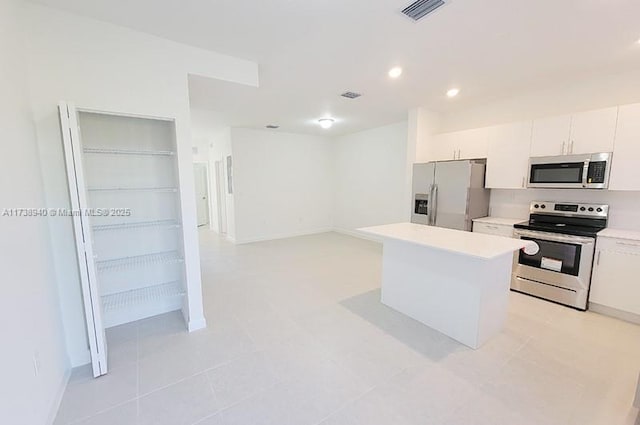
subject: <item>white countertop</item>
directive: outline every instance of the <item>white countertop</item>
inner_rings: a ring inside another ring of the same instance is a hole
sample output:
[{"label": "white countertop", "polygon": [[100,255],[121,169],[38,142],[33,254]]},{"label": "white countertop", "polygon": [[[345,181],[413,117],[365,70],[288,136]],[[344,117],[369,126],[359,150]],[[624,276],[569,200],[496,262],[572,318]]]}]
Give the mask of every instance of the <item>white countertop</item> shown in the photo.
[{"label": "white countertop", "polygon": [[473,222],[477,222],[489,224],[503,225],[508,226],[512,226],[515,224],[527,221],[527,219],[517,218],[506,218],[489,216],[485,217],[473,219]]},{"label": "white countertop", "polygon": [[489,259],[516,251],[526,246],[537,247],[535,243],[530,241],[450,229],[411,223],[397,223],[393,224],[361,228],[357,230],[362,233],[384,239],[390,239],[402,241],[421,246],[434,248],[458,254],[485,259]]},{"label": "white countertop", "polygon": [[611,228],[607,228],[597,233],[597,237],[606,237],[629,240],[640,241],[640,231],[635,231]]}]

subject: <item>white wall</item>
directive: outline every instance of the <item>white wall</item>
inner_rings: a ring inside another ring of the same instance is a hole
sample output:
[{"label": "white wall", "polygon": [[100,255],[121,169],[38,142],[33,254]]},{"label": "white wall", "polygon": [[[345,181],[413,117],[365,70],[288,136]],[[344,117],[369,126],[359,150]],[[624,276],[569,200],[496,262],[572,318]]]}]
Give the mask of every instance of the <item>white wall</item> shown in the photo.
[{"label": "white wall", "polygon": [[635,103],[640,102],[640,69],[631,69],[618,73],[578,78],[574,78],[569,81],[557,82],[546,87],[534,89],[492,101],[473,107],[455,111],[442,115],[439,132],[444,132],[489,126],[499,124],[601,108],[623,104]]},{"label": "white wall", "polygon": [[234,175],[235,221],[236,240],[240,243],[328,231],[332,228],[331,200],[332,196],[331,153],[331,141],[323,137],[258,130],[231,128],[231,135]]},{"label": "white wall", "polygon": [[[63,338],[47,220],[41,217],[0,217],[0,264],[3,294],[0,298],[0,334],[3,340],[0,356],[0,424],[28,425],[50,423],[65,384],[68,365]],[[2,154],[0,158],[0,208],[40,208],[45,206],[44,191],[34,127],[29,109],[26,77],[20,1],[1,0],[0,5],[0,54],[2,58],[0,69],[0,113],[2,119]],[[37,377],[34,371],[34,355],[39,364]]]},{"label": "white wall", "polygon": [[[182,218],[184,226],[185,260],[190,304],[187,309],[190,326],[196,327],[204,323],[201,304],[201,292],[190,130],[187,74],[191,73],[246,84],[257,85],[257,65],[250,62],[183,45],[109,24],[69,14],[58,10],[27,3],[27,26],[29,33],[29,75],[32,104],[46,189],[46,203],[52,207],[69,207],[69,202],[56,105],[59,100],[73,101],[79,107],[96,110],[174,118],[176,126]],[[76,261],[71,220],[58,219],[51,222],[56,277],[58,281],[68,351],[74,366],[88,361],[88,355]]]},{"label": "white wall", "polygon": [[408,160],[407,143],[408,139],[406,122],[386,126],[336,138],[333,142],[334,168],[333,176],[334,186],[334,226],[337,230],[350,231],[359,227],[405,221],[409,220],[410,203],[408,193],[410,186],[407,173],[408,167],[412,161]]}]

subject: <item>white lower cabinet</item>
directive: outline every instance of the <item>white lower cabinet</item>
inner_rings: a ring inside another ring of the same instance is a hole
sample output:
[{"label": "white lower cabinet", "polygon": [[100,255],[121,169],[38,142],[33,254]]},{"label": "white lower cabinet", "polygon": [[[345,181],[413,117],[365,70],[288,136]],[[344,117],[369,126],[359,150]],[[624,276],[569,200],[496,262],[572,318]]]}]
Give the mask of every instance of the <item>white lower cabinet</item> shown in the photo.
[{"label": "white lower cabinet", "polygon": [[522,220],[501,219],[497,218],[485,217],[473,221],[473,232],[506,237],[513,237],[514,229],[513,224]]},{"label": "white lower cabinet", "polygon": [[640,241],[603,237],[598,237],[589,301],[592,303],[622,312],[640,316]]}]

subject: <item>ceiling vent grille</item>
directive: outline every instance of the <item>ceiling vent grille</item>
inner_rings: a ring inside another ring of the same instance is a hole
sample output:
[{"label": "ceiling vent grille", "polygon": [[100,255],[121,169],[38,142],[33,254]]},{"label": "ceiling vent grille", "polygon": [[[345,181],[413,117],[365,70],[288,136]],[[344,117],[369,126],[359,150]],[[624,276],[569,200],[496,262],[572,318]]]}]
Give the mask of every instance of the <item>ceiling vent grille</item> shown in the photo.
[{"label": "ceiling vent grille", "polygon": [[348,91],[343,93],[342,92],[341,96],[347,98],[351,99],[355,99],[361,96],[362,96],[362,94],[354,92]]},{"label": "ceiling vent grille", "polygon": [[277,125],[270,124],[265,126],[268,129],[277,129],[281,126]]},{"label": "ceiling vent grille", "polygon": [[438,8],[444,5],[446,3],[442,0],[418,0],[408,6],[402,10],[402,13],[415,21],[417,21],[421,19]]}]

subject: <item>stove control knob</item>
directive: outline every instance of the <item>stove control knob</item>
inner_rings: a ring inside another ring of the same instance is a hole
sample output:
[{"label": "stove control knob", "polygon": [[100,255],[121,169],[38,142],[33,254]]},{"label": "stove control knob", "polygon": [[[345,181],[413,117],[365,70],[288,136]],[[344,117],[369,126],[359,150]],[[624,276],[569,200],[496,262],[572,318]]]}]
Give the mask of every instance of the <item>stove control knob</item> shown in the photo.
[{"label": "stove control knob", "polygon": [[546,207],[545,203],[544,205],[543,203],[540,207],[540,208],[545,209]]},{"label": "stove control knob", "polygon": [[599,207],[595,210],[599,213],[603,211],[603,209]]},{"label": "stove control knob", "polygon": [[585,211],[586,209],[584,206],[582,207],[580,207],[580,211]]},{"label": "stove control knob", "polygon": [[588,210],[589,212],[593,212],[594,210],[594,208],[593,207],[589,207]]},{"label": "stove control knob", "polygon": [[535,204],[534,207],[536,209],[537,209],[541,206],[539,204]]}]

